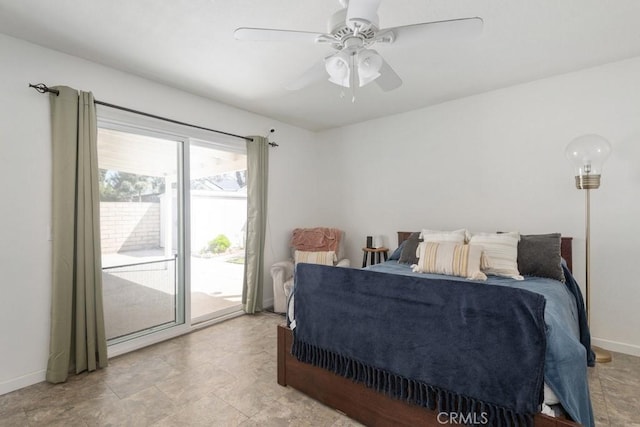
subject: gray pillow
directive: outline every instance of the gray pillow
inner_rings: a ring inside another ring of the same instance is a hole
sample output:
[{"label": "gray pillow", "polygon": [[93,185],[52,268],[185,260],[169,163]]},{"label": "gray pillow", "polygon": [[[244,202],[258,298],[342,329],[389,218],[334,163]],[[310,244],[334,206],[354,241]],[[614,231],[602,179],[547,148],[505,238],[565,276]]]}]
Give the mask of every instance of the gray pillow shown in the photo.
[{"label": "gray pillow", "polygon": [[548,278],[560,281],[564,283],[565,279],[561,263],[561,237],[560,233],[550,233],[552,234],[532,235],[521,235],[518,245],[518,258],[517,256],[518,269],[521,275],[525,275],[539,277]]},{"label": "gray pillow", "polygon": [[391,255],[388,260],[390,261],[393,260],[397,261],[399,260],[403,249],[406,244],[406,240],[405,240],[395,249]]},{"label": "gray pillow", "polygon": [[419,241],[420,232],[413,232],[409,237],[405,242],[405,243],[399,258],[398,263],[407,264],[417,264],[418,260],[416,253]]}]

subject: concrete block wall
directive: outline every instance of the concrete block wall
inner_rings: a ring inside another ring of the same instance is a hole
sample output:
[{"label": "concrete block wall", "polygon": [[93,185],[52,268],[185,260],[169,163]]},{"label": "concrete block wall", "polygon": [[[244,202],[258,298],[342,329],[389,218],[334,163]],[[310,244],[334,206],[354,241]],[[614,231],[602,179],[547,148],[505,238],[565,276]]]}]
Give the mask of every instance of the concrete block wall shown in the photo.
[{"label": "concrete block wall", "polygon": [[100,211],[102,251],[106,253],[141,250],[160,247],[160,203],[140,202],[101,202]]}]

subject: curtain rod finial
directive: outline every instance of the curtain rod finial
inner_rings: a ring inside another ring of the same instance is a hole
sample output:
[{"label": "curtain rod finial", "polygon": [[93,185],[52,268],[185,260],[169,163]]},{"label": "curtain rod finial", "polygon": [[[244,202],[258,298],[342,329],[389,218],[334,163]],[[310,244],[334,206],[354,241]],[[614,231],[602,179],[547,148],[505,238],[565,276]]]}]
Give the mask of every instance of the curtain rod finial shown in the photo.
[{"label": "curtain rod finial", "polygon": [[41,83],[34,85],[29,83],[28,87],[34,88],[38,92],[43,94],[48,92],[53,93],[57,96],[59,95],[59,91],[57,90],[48,88],[45,84]]}]

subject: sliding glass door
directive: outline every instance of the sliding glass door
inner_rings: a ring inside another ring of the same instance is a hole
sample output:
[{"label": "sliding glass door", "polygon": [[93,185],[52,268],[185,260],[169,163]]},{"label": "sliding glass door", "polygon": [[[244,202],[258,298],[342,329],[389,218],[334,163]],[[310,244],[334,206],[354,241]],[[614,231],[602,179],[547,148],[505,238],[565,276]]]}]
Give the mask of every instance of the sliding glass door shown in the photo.
[{"label": "sliding glass door", "polygon": [[242,290],[244,270],[247,201],[246,184],[246,154],[221,149],[215,146],[192,142],[190,146],[190,231],[191,253],[190,261],[191,319],[193,324],[241,310]]},{"label": "sliding glass door", "polygon": [[105,322],[107,340],[112,343],[184,323],[184,288],[181,274],[184,254],[181,248],[181,170],[180,162],[183,142],[124,130],[100,128],[98,132],[98,160],[100,172],[100,211]]},{"label": "sliding glass door", "polygon": [[194,325],[241,313],[242,288],[244,273],[247,204],[246,181],[247,172],[246,151],[244,144],[231,145],[142,127],[106,121],[101,121],[98,133],[98,163],[100,171],[100,212],[105,323],[108,343],[119,354],[120,348],[131,349],[186,332]]}]

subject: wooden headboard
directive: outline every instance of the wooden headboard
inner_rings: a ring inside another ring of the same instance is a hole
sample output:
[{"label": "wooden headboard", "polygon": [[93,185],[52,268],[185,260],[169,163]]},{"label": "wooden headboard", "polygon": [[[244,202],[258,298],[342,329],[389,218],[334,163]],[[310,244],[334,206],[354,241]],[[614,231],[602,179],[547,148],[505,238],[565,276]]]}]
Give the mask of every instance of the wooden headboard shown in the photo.
[{"label": "wooden headboard", "polygon": [[[561,255],[565,260],[570,271],[572,271],[572,237],[561,237]],[[409,237],[413,232],[399,231],[397,232],[398,238],[398,246]]]}]

